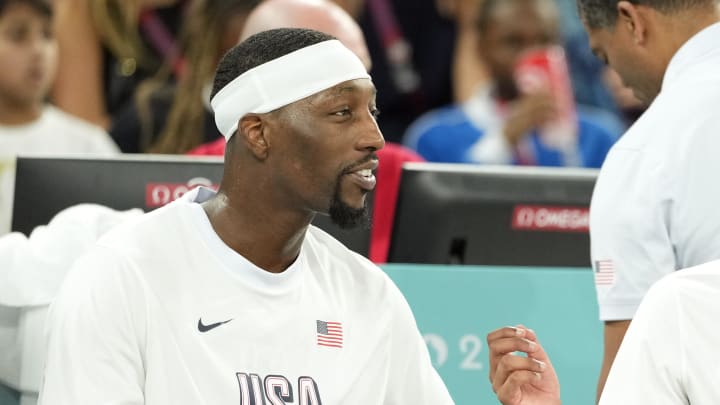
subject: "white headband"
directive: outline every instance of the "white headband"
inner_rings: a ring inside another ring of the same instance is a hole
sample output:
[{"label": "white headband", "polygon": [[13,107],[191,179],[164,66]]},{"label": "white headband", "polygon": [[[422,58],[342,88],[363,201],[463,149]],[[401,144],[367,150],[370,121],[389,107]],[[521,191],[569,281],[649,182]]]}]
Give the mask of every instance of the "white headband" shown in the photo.
[{"label": "white headband", "polygon": [[240,75],[220,90],[211,101],[217,127],[227,140],[235,133],[240,119],[248,113],[267,113],[349,80],[370,78],[360,59],[337,40],[329,40],[303,48],[253,68]]}]

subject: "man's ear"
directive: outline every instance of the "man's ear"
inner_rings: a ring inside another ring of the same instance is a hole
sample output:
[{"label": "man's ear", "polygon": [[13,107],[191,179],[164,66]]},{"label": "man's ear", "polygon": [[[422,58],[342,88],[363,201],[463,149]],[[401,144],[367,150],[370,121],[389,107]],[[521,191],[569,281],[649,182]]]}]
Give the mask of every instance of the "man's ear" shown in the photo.
[{"label": "man's ear", "polygon": [[241,137],[240,141],[244,142],[247,147],[256,158],[263,160],[267,158],[269,146],[265,133],[266,129],[264,121],[259,115],[253,114],[247,114],[239,122],[237,135]]},{"label": "man's ear", "polygon": [[615,29],[623,29],[632,37],[633,41],[636,45],[644,45],[647,40],[647,14],[650,10],[650,8],[640,5],[633,4],[629,1],[620,1],[617,3],[618,19]]}]

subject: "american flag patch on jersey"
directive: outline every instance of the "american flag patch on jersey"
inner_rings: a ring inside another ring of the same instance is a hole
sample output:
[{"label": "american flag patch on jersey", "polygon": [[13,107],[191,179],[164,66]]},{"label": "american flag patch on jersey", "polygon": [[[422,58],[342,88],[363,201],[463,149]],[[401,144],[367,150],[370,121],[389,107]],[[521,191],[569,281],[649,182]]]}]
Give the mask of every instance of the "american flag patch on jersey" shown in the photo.
[{"label": "american flag patch on jersey", "polygon": [[594,276],[595,284],[599,286],[612,285],[615,280],[615,271],[614,264],[612,260],[595,260]]},{"label": "american flag patch on jersey", "polygon": [[343,344],[343,331],[341,322],[330,322],[318,320],[316,321],[317,327],[317,344],[320,346],[325,346],[329,347],[342,348]]}]

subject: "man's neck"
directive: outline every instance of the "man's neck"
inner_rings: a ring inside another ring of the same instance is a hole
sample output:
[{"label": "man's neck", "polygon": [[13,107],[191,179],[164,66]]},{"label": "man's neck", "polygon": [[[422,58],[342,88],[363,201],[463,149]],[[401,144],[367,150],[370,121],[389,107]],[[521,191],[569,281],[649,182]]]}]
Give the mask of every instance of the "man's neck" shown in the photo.
[{"label": "man's neck", "polygon": [[25,125],[36,121],[42,114],[43,107],[42,103],[26,104],[22,104],[11,102],[7,100],[0,99],[0,124],[10,126]]},{"label": "man's neck", "polygon": [[662,54],[666,55],[668,64],[671,59],[680,49],[685,44],[693,37],[703,30],[712,25],[720,22],[720,4],[716,7],[708,7],[707,9],[690,11],[676,15],[669,15],[665,17],[666,21],[661,24],[665,33],[665,39],[660,42],[663,47]]},{"label": "man's neck", "polygon": [[[314,215],[301,216],[296,214],[279,212],[271,207],[266,205],[258,206],[241,199],[232,199],[221,190],[215,197],[202,204],[216,233],[228,246],[257,266],[269,272],[278,273],[285,271],[298,257],[308,227]],[[246,191],[245,195],[253,194]]]}]

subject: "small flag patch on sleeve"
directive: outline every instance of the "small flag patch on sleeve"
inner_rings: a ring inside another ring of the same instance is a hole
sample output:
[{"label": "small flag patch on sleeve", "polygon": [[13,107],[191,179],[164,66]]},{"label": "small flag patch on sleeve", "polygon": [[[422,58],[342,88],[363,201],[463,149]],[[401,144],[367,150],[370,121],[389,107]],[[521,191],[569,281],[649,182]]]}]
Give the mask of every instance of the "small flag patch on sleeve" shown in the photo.
[{"label": "small flag patch on sleeve", "polygon": [[615,269],[614,264],[612,260],[598,260],[594,262],[595,267],[594,270],[594,276],[595,284],[599,286],[605,286],[614,284],[615,278]]},{"label": "small flag patch on sleeve", "polygon": [[341,322],[331,322],[318,320],[316,321],[317,327],[317,344],[320,346],[324,346],[338,348],[343,348],[343,330]]}]

